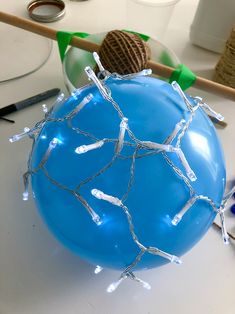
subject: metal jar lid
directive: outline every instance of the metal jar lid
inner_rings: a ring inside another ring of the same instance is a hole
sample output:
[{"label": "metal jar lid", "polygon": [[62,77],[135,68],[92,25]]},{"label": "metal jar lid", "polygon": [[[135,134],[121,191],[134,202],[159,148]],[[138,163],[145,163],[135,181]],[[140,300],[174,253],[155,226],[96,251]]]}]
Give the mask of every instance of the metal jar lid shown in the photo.
[{"label": "metal jar lid", "polygon": [[60,19],[64,16],[65,12],[65,3],[61,0],[33,0],[28,4],[27,8],[29,16],[33,19],[37,21],[47,23],[56,21]]}]

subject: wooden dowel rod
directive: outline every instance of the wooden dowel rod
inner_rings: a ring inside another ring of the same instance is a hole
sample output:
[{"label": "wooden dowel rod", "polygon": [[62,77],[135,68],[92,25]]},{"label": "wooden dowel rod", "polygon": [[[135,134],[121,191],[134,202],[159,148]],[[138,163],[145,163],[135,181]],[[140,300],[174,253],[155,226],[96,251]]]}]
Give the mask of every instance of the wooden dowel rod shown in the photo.
[{"label": "wooden dowel rod", "polygon": [[196,80],[193,86],[194,87],[219,96],[222,97],[235,101],[235,89],[219,83],[206,79],[202,77],[197,76]]},{"label": "wooden dowel rod", "polygon": [[[57,40],[57,30],[53,29],[32,21],[25,19],[0,11],[0,21],[11,25],[37,34],[51,39],[53,40]],[[196,80],[193,86],[194,87],[216,95],[230,99],[235,101],[235,89],[212,81],[201,77],[197,76]],[[154,74],[167,78],[169,78],[174,70],[174,69],[165,65],[157,63],[149,59],[148,67],[151,68]],[[91,52],[98,51],[100,46],[100,45],[91,42],[77,37],[73,37],[70,44],[75,47]]]},{"label": "wooden dowel rod", "polygon": [[170,78],[174,69],[168,66],[161,64],[155,62],[151,60],[149,60],[147,66],[152,69],[153,73],[165,78]]},{"label": "wooden dowel rod", "polygon": [[[204,78],[199,76],[197,76],[194,84],[193,87],[213,94],[235,101],[235,89],[210,80]],[[153,61],[148,61],[148,66],[154,71],[152,72],[156,74],[166,78],[170,78],[174,69],[165,65],[159,64]]]},{"label": "wooden dowel rod", "polygon": [[[32,21],[25,19],[9,14],[0,11],[0,21],[13,26],[23,29],[28,31],[42,36],[53,40],[57,40],[57,30],[53,29]],[[90,52],[98,51],[99,47],[99,45],[77,37],[73,37],[71,43],[71,45]]]}]

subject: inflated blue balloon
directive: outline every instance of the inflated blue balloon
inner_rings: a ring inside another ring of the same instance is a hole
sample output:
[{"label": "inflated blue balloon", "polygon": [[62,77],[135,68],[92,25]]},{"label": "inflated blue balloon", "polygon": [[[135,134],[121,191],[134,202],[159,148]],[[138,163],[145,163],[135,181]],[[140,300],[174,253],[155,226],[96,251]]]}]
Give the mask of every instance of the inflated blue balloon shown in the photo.
[{"label": "inflated blue balloon", "polygon": [[[36,171],[32,174],[32,186],[38,208],[49,228],[63,244],[90,262],[105,267],[123,269],[132,263],[141,250],[133,240],[127,216],[122,208],[92,196],[91,190],[96,189],[123,200],[131,215],[135,232],[140,242],[147,247],[156,247],[179,257],[193,247],[202,237],[211,225],[216,214],[208,202],[198,199],[184,216],[178,225],[173,225],[172,220],[191,197],[189,187],[166,160],[163,154],[146,154],[147,149],[138,149],[134,164],[132,156],[135,152],[135,145],[124,145],[120,154],[110,166],[116,147],[116,140],[119,135],[121,120],[117,111],[110,102],[104,99],[95,85],[88,85],[56,107],[50,117],[61,118],[62,121],[49,121],[45,123],[33,147],[31,169]],[[113,98],[118,104],[124,116],[128,118],[128,126],[138,140],[163,143],[173,131],[177,123],[183,119],[188,121],[190,114],[183,100],[170,84],[151,77],[139,77],[127,80],[108,78],[104,84],[110,89]],[[190,183],[197,195],[206,195],[219,207],[223,196],[225,185],[225,166],[221,147],[214,126],[200,107],[195,113],[193,120],[182,139],[181,147],[188,162],[198,179]],[[135,267],[139,269],[157,267],[169,261],[165,258],[146,253]],[[110,139],[101,147],[79,155],[75,152],[77,147],[94,143],[103,139]],[[96,225],[81,200],[72,193],[76,188],[82,198],[101,218],[102,224]],[[91,92],[94,98],[70,119],[62,120],[67,115]],[[187,179],[185,170],[175,153],[169,152],[165,154],[173,164],[180,169]],[[58,144],[47,154],[49,145],[54,138],[58,139]],[[104,172],[90,180],[89,179],[107,165]],[[125,142],[134,143],[126,131]],[[194,100],[189,97],[190,102],[195,105]],[[131,176],[133,180],[132,186],[130,182]],[[131,190],[127,194],[129,184]]]}]

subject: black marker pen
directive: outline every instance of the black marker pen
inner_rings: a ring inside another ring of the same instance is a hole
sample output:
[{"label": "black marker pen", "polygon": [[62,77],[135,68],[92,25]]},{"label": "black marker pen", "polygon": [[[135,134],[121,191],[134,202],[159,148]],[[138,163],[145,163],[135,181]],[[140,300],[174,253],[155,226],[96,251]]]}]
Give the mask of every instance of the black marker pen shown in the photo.
[{"label": "black marker pen", "polygon": [[31,97],[26,99],[7,106],[0,109],[0,117],[7,115],[11,113],[25,108],[34,104],[39,103],[39,102],[47,99],[53,96],[57,96],[61,89],[55,88],[44,92]]}]

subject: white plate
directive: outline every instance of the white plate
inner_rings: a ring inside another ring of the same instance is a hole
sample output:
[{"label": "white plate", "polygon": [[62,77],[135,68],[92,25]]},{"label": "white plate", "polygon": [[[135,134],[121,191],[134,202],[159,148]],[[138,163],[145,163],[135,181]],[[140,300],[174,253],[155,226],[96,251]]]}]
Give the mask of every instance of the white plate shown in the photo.
[{"label": "white plate", "polygon": [[[52,42],[46,38],[24,30],[2,23],[0,23],[1,56],[0,61],[0,82],[4,82],[30,74],[40,68],[48,59],[51,53],[52,46]],[[2,69],[6,69],[7,66],[7,72]]]}]

